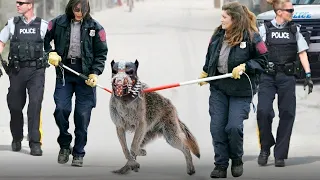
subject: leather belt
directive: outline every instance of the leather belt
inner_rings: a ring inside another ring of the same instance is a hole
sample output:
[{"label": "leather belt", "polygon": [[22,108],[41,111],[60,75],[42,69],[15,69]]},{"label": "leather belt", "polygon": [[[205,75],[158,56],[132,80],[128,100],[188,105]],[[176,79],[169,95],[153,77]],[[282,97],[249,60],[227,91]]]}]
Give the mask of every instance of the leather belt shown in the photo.
[{"label": "leather belt", "polygon": [[19,62],[19,66],[22,68],[27,67],[36,67],[37,66],[37,62],[35,61],[22,61],[24,62]]},{"label": "leather belt", "polygon": [[82,58],[67,58],[66,60],[66,64],[76,64],[80,62],[81,62]]}]

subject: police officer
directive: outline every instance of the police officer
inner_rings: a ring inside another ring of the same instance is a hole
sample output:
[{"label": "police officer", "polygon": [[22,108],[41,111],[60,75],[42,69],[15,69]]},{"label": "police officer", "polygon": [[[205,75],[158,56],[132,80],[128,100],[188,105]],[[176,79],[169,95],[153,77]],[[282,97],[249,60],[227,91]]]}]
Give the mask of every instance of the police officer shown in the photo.
[{"label": "police officer", "polygon": [[[96,84],[99,76],[104,71],[106,58],[108,50],[106,42],[106,36],[104,28],[95,20],[90,15],[90,8],[88,0],[69,0],[65,11],[66,13],[55,18],[49,22],[47,34],[46,34],[44,46],[46,51],[49,52],[49,63],[56,66],[56,73],[57,77],[54,95],[54,99],[56,106],[54,116],[60,133],[57,140],[60,147],[58,158],[58,163],[63,164],[68,162],[70,153],[73,155],[72,166],[82,167],[83,163],[83,158],[85,154],[84,148],[87,142],[87,134],[88,126],[90,121],[92,108],[96,107]],[[72,140],[72,135],[68,132],[69,124],[69,116],[72,110],[72,97],[74,93],[76,98],[75,103],[74,121],[75,125],[75,143],[71,153],[70,144]],[[61,68],[58,64],[60,61],[76,71],[86,75],[90,78],[85,81],[77,76],[68,71]],[[52,49],[50,43],[53,39],[55,49]]]},{"label": "police officer", "polygon": [[42,156],[41,144],[40,113],[43,98],[45,79],[45,68],[47,67],[47,63],[43,55],[43,41],[47,28],[48,23],[40,18],[34,15],[34,0],[20,0],[16,2],[18,13],[23,15],[10,18],[0,33],[0,53],[2,53],[6,42],[10,39],[10,51],[8,56],[9,62],[8,66],[4,67],[9,77],[10,83],[7,97],[7,101],[11,116],[10,126],[13,139],[12,144],[12,151],[21,151],[21,142],[23,139],[23,129],[24,121],[22,111],[26,102],[26,89],[28,90],[29,100],[29,104],[27,113],[28,117],[28,127],[29,145],[31,149],[30,154],[36,156]]},{"label": "police officer", "polygon": [[[304,85],[309,87],[309,93],[312,93],[313,84],[307,55],[306,51],[308,48],[306,41],[300,32],[300,26],[291,22],[294,9],[290,0],[268,0],[268,3],[272,4],[276,15],[275,19],[259,27],[260,33],[267,45],[269,53],[269,63],[265,73],[261,75],[258,97],[257,117],[261,150],[258,159],[258,164],[263,166],[267,164],[268,158],[270,155],[270,149],[274,144],[275,167],[282,167],[286,165],[284,160],[288,158],[288,154],[291,134],[295,118],[296,108],[296,93],[295,89],[296,83],[296,78],[295,76],[299,68],[299,64],[301,63],[306,73],[306,77]],[[278,94],[278,100],[279,116],[280,120],[278,128],[276,142],[272,133],[272,121],[275,115],[273,108],[273,102],[276,94]],[[298,57],[299,55],[300,63]]]}]

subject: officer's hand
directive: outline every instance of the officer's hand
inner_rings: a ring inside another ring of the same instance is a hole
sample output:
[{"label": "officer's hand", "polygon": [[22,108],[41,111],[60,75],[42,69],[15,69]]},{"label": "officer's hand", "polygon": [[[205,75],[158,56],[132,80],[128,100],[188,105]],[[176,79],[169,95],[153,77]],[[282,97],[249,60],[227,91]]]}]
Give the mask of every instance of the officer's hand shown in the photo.
[{"label": "officer's hand", "polygon": [[313,81],[311,79],[311,74],[310,73],[306,73],[306,78],[304,82],[304,89],[305,91],[307,85],[308,87],[309,91],[308,89],[308,94],[312,93],[313,87]]},{"label": "officer's hand", "polygon": [[[209,75],[207,73],[203,71],[204,72],[201,72],[199,79],[205,78]],[[205,82],[199,82],[198,84],[201,86],[209,83]]]},{"label": "officer's hand", "polygon": [[85,82],[88,86],[95,87],[97,83],[98,79],[98,76],[95,74],[91,74],[87,77],[90,79],[86,80],[85,81]]},{"label": "officer's hand", "polygon": [[245,72],[245,64],[240,64],[239,66],[235,67],[232,71],[232,77],[235,79],[240,79],[241,74],[239,73],[241,72]]},{"label": "officer's hand", "polygon": [[56,66],[57,67],[58,66],[60,61],[61,61],[61,57],[55,52],[51,52],[50,51],[48,60],[50,64]]}]

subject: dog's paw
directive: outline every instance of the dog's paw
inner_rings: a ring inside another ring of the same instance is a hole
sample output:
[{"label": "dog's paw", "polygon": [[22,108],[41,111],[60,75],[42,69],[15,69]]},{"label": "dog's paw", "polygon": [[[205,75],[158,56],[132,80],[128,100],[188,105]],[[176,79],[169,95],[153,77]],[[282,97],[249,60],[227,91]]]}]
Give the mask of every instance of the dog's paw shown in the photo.
[{"label": "dog's paw", "polygon": [[140,149],[139,151],[139,155],[137,156],[146,156],[147,154],[146,150],[144,149]]},{"label": "dog's paw", "polygon": [[127,167],[128,165],[131,169],[132,170],[136,172],[138,172],[140,168],[140,164],[138,162],[134,161],[128,161],[126,165]]},{"label": "dog's paw", "polygon": [[192,167],[187,169],[187,174],[191,176],[191,175],[195,174],[195,169],[192,165]]},{"label": "dog's paw", "polygon": [[125,165],[125,166],[118,170],[111,171],[114,172],[112,173],[123,175],[123,174],[127,174],[131,169],[132,168],[127,165]]}]

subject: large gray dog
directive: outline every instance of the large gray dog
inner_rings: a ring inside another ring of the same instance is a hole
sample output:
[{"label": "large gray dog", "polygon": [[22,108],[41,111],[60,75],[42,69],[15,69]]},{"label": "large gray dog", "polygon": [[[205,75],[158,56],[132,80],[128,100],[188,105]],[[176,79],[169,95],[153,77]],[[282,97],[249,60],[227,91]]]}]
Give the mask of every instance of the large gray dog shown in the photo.
[{"label": "large gray dog", "polygon": [[[137,74],[139,63],[137,60],[134,62],[114,62],[113,59],[111,63],[112,73],[112,93],[110,101],[110,114],[112,120],[116,126],[117,134],[124,154],[127,161],[126,165],[113,173],[125,174],[131,170],[138,171],[141,165],[136,160],[136,156],[146,156],[146,150],[142,148],[152,140],[160,136],[164,137],[168,144],[182,151],[185,157],[187,166],[187,172],[190,176],[196,172],[192,161],[192,157],[190,151],[196,156],[200,158],[199,148],[196,140],[184,123],[179,120],[176,109],[170,100],[155,92],[142,92],[147,86],[143,83],[139,81]],[[126,131],[134,132],[134,137],[132,142],[130,152],[127,146],[126,137]]]}]

